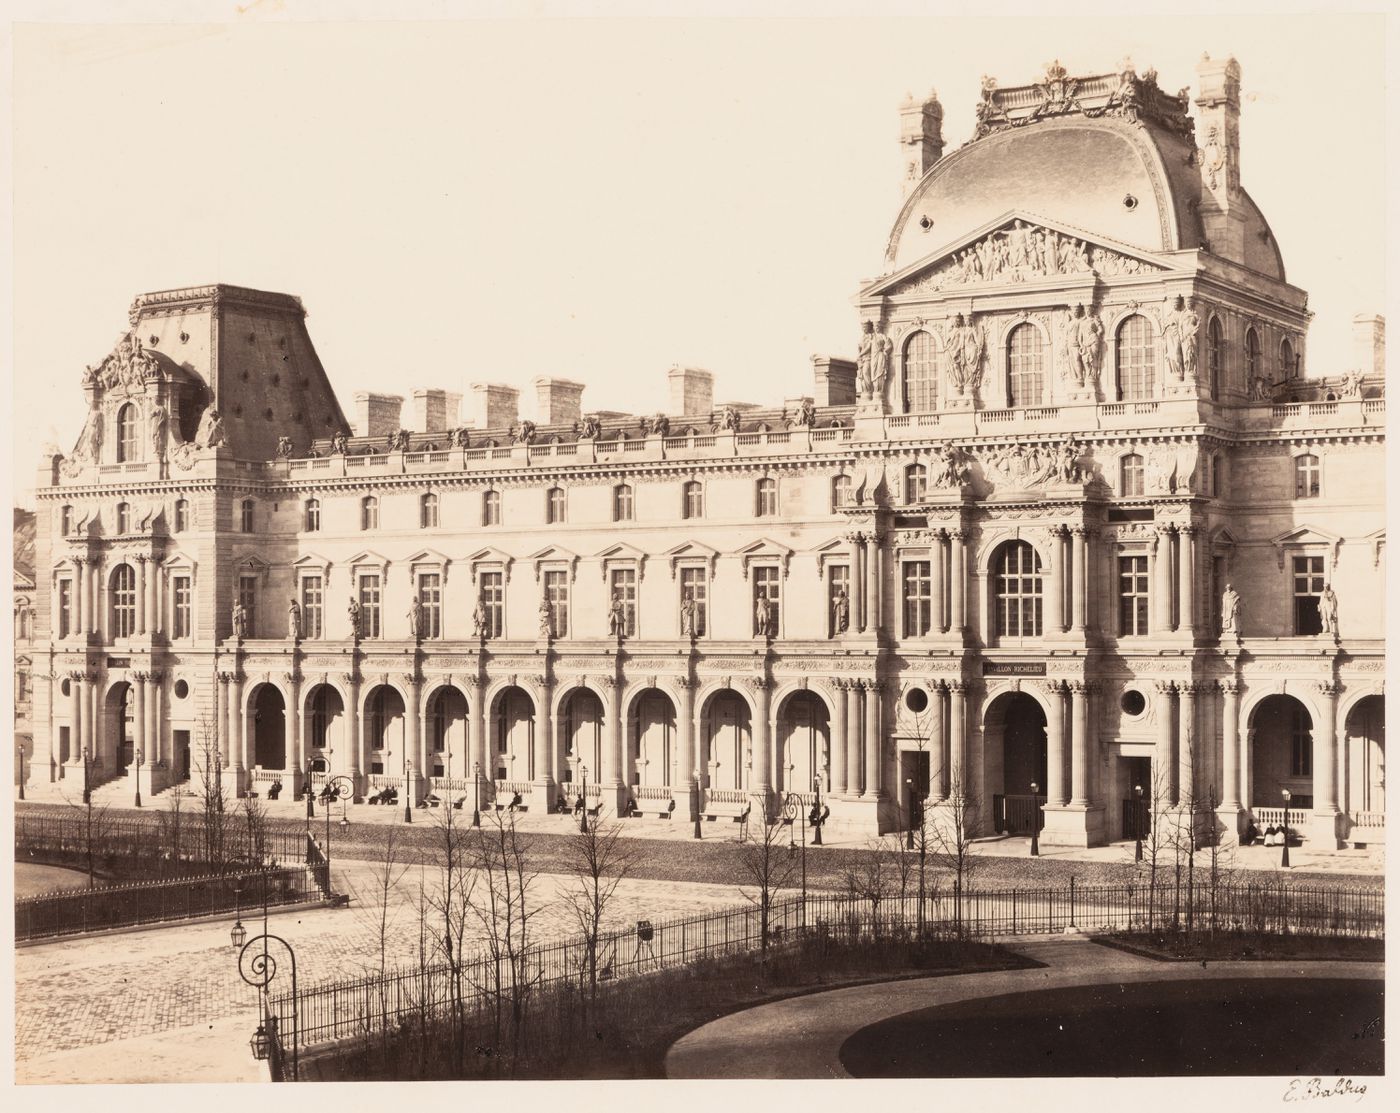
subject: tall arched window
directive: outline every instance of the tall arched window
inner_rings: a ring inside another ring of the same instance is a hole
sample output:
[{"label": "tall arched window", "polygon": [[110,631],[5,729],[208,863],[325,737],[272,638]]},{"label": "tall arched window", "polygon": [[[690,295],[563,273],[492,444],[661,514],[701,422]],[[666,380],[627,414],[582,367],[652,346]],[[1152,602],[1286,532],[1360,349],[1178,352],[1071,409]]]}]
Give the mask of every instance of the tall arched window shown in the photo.
[{"label": "tall arched window", "polygon": [[613,517],[615,522],[631,521],[634,517],[634,496],[633,489],[628,483],[614,486],[613,508],[614,512]]},{"label": "tall arched window", "polygon": [[435,493],[424,493],[420,498],[420,529],[436,528],[439,523],[438,508],[439,510],[438,497]]},{"label": "tall arched window", "polygon": [[1156,383],[1156,346],[1149,321],[1139,313],[1124,319],[1117,332],[1117,375],[1120,400],[1128,401],[1150,399],[1154,396]]},{"label": "tall arched window", "polygon": [[181,498],[176,501],[174,511],[174,532],[182,532],[189,529],[189,505],[188,500]]},{"label": "tall arched window", "polygon": [[905,470],[905,501],[909,504],[918,504],[925,501],[927,492],[927,470],[924,465],[915,463],[908,466]]},{"label": "tall arched window", "polygon": [[499,526],[501,521],[501,497],[499,491],[489,490],[483,493],[482,506],[482,526]]},{"label": "tall arched window", "polygon": [[116,530],[118,535],[124,535],[130,532],[130,507],[128,503],[122,502],[117,505],[116,510]]},{"label": "tall arched window", "polygon": [[1144,494],[1144,460],[1142,456],[1137,454],[1128,454],[1121,458],[1120,477],[1120,493],[1125,496],[1140,496]]},{"label": "tall arched window", "polygon": [[1252,386],[1258,378],[1263,376],[1260,340],[1257,331],[1252,327],[1247,330],[1245,340],[1245,350],[1246,382]]},{"label": "tall arched window", "polygon": [[1290,339],[1284,338],[1280,346],[1280,358],[1283,377],[1287,379],[1296,377],[1298,370],[1294,349]]},{"label": "tall arched window", "polygon": [[319,532],[321,524],[321,509],[319,500],[313,497],[308,499],[305,504],[305,531],[310,532]]},{"label": "tall arched window", "polygon": [[546,501],[546,518],[548,524],[559,524],[564,522],[566,513],[565,493],[563,489],[558,487],[554,487],[547,490]]},{"label": "tall arched window", "polygon": [[770,477],[759,479],[756,485],[756,517],[772,517],[777,515],[777,493],[776,480]]},{"label": "tall arched window", "polygon": [[833,508],[849,505],[851,501],[852,491],[852,477],[848,475],[837,475],[832,482],[832,496]]},{"label": "tall arched window", "polygon": [[67,536],[71,534],[73,529],[73,510],[71,505],[64,505],[61,510],[60,531],[62,536]]},{"label": "tall arched window", "polygon": [[1038,405],[1043,401],[1044,367],[1044,343],[1040,331],[1031,324],[1023,323],[1012,330],[1007,343],[1008,405],[1012,407]]},{"label": "tall arched window", "polygon": [[684,482],[683,489],[683,517],[687,519],[697,519],[703,517],[704,511],[703,486],[698,480]]},{"label": "tall arched window", "polygon": [[1295,457],[1295,498],[1310,498],[1320,496],[1320,458],[1313,454],[1303,454]]},{"label": "tall arched window", "polygon": [[137,412],[134,404],[126,403],[118,411],[116,421],[116,462],[136,461],[138,449]]},{"label": "tall arched window", "polygon": [[1208,361],[1209,389],[1212,398],[1219,398],[1223,374],[1224,344],[1223,328],[1218,318],[1212,316],[1208,330]]},{"label": "tall arched window", "polygon": [[920,330],[910,336],[904,345],[904,382],[906,411],[930,411],[937,408],[937,371],[933,338],[928,332]]},{"label": "tall arched window", "polygon": [[135,631],[136,604],[135,571],[129,564],[121,564],[114,570],[111,583],[112,599],[112,633],[115,638],[127,638],[132,636]]},{"label": "tall arched window", "polygon": [[365,496],[361,501],[361,529],[365,531],[379,528],[379,506],[377,498],[373,496]]},{"label": "tall arched window", "polygon": [[1036,637],[1042,633],[1042,584],[1040,559],[1032,546],[1025,542],[1008,542],[997,552],[994,565],[996,592],[996,628],[998,636],[1017,637]]},{"label": "tall arched window", "polygon": [[244,533],[253,533],[255,529],[255,504],[253,499],[246,499],[241,501],[240,510],[240,531]]}]

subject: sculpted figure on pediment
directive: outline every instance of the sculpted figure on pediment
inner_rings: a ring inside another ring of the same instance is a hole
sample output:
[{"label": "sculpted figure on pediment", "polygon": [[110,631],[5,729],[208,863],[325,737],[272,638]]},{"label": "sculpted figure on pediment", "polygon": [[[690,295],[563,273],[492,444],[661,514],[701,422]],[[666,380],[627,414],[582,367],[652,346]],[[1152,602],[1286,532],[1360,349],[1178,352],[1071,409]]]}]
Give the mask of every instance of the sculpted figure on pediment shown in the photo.
[{"label": "sculpted figure on pediment", "polygon": [[953,445],[944,446],[936,445],[931,449],[929,464],[929,482],[931,487],[938,489],[956,488],[967,482],[969,477],[970,464],[967,452]]}]

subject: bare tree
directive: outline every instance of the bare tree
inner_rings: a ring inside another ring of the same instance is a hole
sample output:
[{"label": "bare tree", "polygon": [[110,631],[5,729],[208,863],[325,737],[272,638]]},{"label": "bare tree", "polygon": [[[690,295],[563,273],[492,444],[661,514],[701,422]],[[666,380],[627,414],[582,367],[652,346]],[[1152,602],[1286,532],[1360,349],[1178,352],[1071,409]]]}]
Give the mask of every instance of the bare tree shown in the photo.
[{"label": "bare tree", "polygon": [[205,860],[213,871],[222,873],[227,861],[227,842],[226,803],[218,759],[218,744],[215,729],[206,715],[199,720],[197,728],[200,762],[197,768],[199,794],[201,806],[202,849]]},{"label": "bare tree", "polygon": [[167,810],[160,818],[172,871],[178,872],[182,870],[183,801],[184,795],[177,786],[166,793],[167,803]]},{"label": "bare tree", "polygon": [[[425,964],[427,953],[440,954],[448,968],[453,1065],[459,1078],[465,1067],[465,1005],[467,997],[465,943],[474,920],[473,899],[476,882],[469,839],[470,828],[459,825],[457,808],[443,807],[436,813],[431,844],[427,852],[437,871],[436,886],[421,898],[420,948]],[[420,895],[424,891],[420,877]]]},{"label": "bare tree", "polygon": [[782,889],[790,886],[798,864],[790,851],[790,829],[778,821],[769,821],[765,814],[756,835],[739,845],[739,873],[746,883],[752,886],[756,893],[744,892],[745,898],[758,907],[760,918],[760,944],[762,956],[766,960],[770,931],[771,913],[776,894]]},{"label": "bare tree", "polygon": [[381,997],[381,1016],[387,1017],[386,976],[388,972],[388,941],[403,909],[396,890],[410,867],[401,860],[397,825],[390,825],[384,829],[384,837],[377,845],[377,851],[371,865],[368,883],[361,886],[350,885],[355,901],[356,917],[370,929],[375,940],[378,981]]},{"label": "bare tree", "polygon": [[1148,825],[1143,839],[1144,855],[1148,877],[1148,907],[1147,926],[1149,933],[1156,930],[1157,895],[1160,887],[1159,874],[1164,854],[1170,843],[1168,828],[1168,813],[1169,805],[1167,772],[1154,759],[1148,803]]},{"label": "bare tree", "polygon": [[243,797],[240,803],[241,820],[243,828],[244,852],[243,857],[247,866],[251,868],[258,868],[268,864],[267,841],[267,815],[266,806],[256,797],[250,794]]},{"label": "bare tree", "polygon": [[89,888],[96,887],[96,865],[103,846],[107,843],[112,824],[107,805],[94,804],[89,796],[88,801],[74,806],[81,808],[80,817],[83,845],[83,849]]},{"label": "bare tree", "polygon": [[878,939],[882,934],[880,911],[881,905],[901,880],[907,882],[908,871],[903,865],[907,861],[912,865],[912,857],[906,859],[903,848],[903,841],[896,834],[892,845],[889,837],[870,839],[866,848],[842,873],[842,883],[852,900],[869,902],[871,912],[871,934]]},{"label": "bare tree", "polygon": [[951,777],[949,798],[929,820],[930,841],[939,856],[945,859],[953,875],[954,885],[954,923],[959,938],[964,934],[963,901],[979,863],[972,851],[973,832],[980,820],[982,809],[982,798],[969,790],[959,771]]},{"label": "bare tree", "polygon": [[567,867],[572,879],[570,887],[563,893],[563,899],[580,931],[584,942],[583,969],[580,973],[587,978],[589,1012],[596,1007],[600,942],[608,906],[619,884],[628,873],[636,854],[635,847],[621,839],[624,827],[616,823],[605,826],[595,821],[588,823],[570,838],[566,851]]}]

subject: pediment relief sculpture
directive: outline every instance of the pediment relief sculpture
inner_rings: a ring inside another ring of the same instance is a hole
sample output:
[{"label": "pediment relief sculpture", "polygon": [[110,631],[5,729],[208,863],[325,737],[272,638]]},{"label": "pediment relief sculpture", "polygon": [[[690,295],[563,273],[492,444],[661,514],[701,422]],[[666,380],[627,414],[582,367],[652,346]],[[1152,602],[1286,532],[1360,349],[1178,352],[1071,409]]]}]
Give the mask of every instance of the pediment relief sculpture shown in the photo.
[{"label": "pediment relief sculpture", "polygon": [[143,380],[149,377],[158,377],[160,373],[159,364],[155,357],[144,351],[139,338],[130,332],[122,336],[113,352],[97,365],[85,369],[82,381],[83,387],[99,387],[105,390],[124,390],[130,394],[144,389]]}]

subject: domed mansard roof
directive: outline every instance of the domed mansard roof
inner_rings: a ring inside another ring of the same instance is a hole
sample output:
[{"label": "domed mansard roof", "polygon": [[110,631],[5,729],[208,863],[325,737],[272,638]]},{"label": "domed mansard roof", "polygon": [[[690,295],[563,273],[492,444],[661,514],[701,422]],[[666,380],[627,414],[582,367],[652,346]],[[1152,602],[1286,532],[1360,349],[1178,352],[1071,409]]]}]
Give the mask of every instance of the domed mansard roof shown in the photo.
[{"label": "domed mansard roof", "polygon": [[[1066,231],[1091,243],[1104,243],[1152,254],[1209,248],[1201,221],[1202,160],[1209,157],[1213,133],[1198,151],[1194,122],[1186,114],[1187,96],[1164,94],[1150,77],[1139,78],[1130,68],[1119,74],[1067,80],[1061,67],[1051,66],[1043,83],[1002,90],[987,80],[978,109],[978,137],[938,161],[910,193],[893,226],[887,246],[885,283],[893,276],[908,277],[920,264],[950,253],[975,234],[1010,223],[1014,215]],[[1283,261],[1261,213],[1242,190],[1238,191],[1245,222],[1245,258],[1236,261],[1269,278],[1284,280]]]}]

